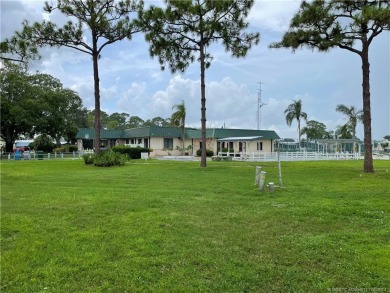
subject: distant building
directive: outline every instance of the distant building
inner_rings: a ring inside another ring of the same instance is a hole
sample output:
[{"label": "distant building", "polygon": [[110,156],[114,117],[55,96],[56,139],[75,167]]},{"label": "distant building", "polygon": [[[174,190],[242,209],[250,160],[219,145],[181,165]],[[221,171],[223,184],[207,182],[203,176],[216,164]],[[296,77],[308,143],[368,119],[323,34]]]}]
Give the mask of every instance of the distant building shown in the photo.
[{"label": "distant building", "polygon": [[[101,147],[106,148],[119,145],[139,146],[153,149],[152,150],[150,157],[163,156],[169,153],[173,155],[180,155],[182,152],[182,139],[184,139],[184,147],[185,151],[192,155],[196,155],[196,151],[201,148],[201,130],[193,128],[186,128],[184,138],[182,138],[180,128],[174,127],[170,127],[149,126],[147,127],[136,128],[121,130],[101,130]],[[269,130],[236,129],[218,128],[213,128],[211,129],[206,129],[206,148],[211,150],[216,154],[222,151],[228,151],[234,153],[265,152],[275,152],[275,142],[279,137],[275,131]],[[95,129],[83,128],[76,134],[78,150],[93,149],[93,141],[95,137]]]}]

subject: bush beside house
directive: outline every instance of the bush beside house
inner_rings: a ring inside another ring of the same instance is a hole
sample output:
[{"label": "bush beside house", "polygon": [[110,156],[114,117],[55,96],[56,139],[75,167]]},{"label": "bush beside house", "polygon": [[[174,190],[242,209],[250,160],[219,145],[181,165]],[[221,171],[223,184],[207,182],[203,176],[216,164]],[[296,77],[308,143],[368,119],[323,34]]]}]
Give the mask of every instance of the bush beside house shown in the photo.
[{"label": "bush beside house", "polygon": [[[214,153],[212,150],[208,149],[206,149],[206,155],[207,157],[211,157],[215,154]],[[197,152],[197,156],[201,156],[201,154],[202,150],[200,149],[198,149]]]},{"label": "bush beside house", "polygon": [[127,155],[123,154],[121,154],[110,149],[111,150],[104,151],[97,155],[91,154],[87,154],[83,155],[83,157],[85,164],[90,165],[94,164],[95,166],[102,167],[107,167],[124,165],[129,159]]},{"label": "bush beside house", "polygon": [[151,150],[149,148],[135,147],[136,148],[125,146],[114,146],[116,147],[112,147],[111,150],[118,153],[127,155],[129,159],[140,159],[141,157],[141,153],[147,152],[148,154]]}]

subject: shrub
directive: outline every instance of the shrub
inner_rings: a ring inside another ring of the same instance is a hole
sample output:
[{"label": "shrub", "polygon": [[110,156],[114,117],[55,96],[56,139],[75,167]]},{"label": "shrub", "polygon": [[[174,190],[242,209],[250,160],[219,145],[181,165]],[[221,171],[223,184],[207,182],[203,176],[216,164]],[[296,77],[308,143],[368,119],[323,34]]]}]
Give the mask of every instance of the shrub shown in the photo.
[{"label": "shrub", "polygon": [[[213,156],[214,154],[214,152],[212,150],[208,149],[206,149],[206,156],[209,157]],[[197,156],[201,156],[201,154],[202,150],[200,149],[198,149],[196,153],[197,153]]]},{"label": "shrub", "polygon": [[35,138],[34,142],[29,145],[32,145],[32,148],[38,151],[43,151],[48,153],[52,152],[55,146],[54,142],[53,144],[53,139],[49,136],[45,134],[43,134]]},{"label": "shrub", "polygon": [[129,159],[140,159],[141,157],[141,153],[150,151],[151,150],[147,148],[135,147],[136,148],[125,146],[116,146],[111,148],[112,150],[113,151],[121,154],[125,154],[127,155]]},{"label": "shrub", "polygon": [[53,151],[53,152],[60,153],[66,153],[75,151],[79,150],[77,148],[77,146],[73,145],[64,144],[66,145],[63,145],[59,147],[54,148]]},{"label": "shrub", "polygon": [[94,161],[94,165],[100,167],[106,167],[124,165],[128,160],[128,159],[127,155],[118,153],[119,152],[115,152],[110,149],[111,150],[104,151],[95,156]]},{"label": "shrub", "polygon": [[68,151],[70,152],[74,152],[75,150],[75,152],[79,150],[78,149],[76,145],[69,145],[69,147]]},{"label": "shrub", "polygon": [[53,152],[58,153],[62,153],[66,152],[66,148],[64,147],[56,147],[58,148],[54,148],[53,151]]},{"label": "shrub", "polygon": [[234,149],[230,148],[232,149],[226,148],[222,148],[222,152],[228,152],[233,153],[234,151]]},{"label": "shrub", "polygon": [[94,163],[95,155],[93,154],[84,154],[83,157],[83,161],[84,159],[85,164],[90,165],[88,164],[92,164]]}]

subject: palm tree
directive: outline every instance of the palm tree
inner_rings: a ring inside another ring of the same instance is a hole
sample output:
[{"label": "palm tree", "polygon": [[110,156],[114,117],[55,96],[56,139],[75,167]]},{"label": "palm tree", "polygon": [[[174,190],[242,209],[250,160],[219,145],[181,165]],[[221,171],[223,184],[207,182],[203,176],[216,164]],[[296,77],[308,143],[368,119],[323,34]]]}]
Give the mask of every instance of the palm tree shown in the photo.
[{"label": "palm tree", "polygon": [[356,130],[357,122],[363,120],[363,111],[361,110],[357,111],[355,107],[354,106],[348,107],[342,104],[340,104],[336,106],[336,111],[346,115],[348,119],[347,123],[350,127],[352,132],[352,138],[356,138]]},{"label": "palm tree", "polygon": [[184,154],[184,142],[185,128],[185,124],[186,110],[184,101],[180,102],[182,103],[173,106],[172,109],[172,110],[176,109],[176,112],[173,113],[170,119],[170,122],[172,126],[180,127],[181,129],[182,149],[182,154]]},{"label": "palm tree", "polygon": [[347,123],[347,124],[339,126],[336,127],[336,131],[335,132],[336,138],[347,139],[353,139],[352,132],[353,131],[351,125]]},{"label": "palm tree", "polygon": [[300,148],[301,134],[301,118],[303,118],[306,122],[307,120],[307,114],[304,112],[302,112],[302,102],[299,98],[299,100],[293,100],[293,104],[292,102],[283,113],[286,114],[286,122],[288,126],[291,126],[293,120],[297,120],[298,126],[298,136],[299,146]]}]

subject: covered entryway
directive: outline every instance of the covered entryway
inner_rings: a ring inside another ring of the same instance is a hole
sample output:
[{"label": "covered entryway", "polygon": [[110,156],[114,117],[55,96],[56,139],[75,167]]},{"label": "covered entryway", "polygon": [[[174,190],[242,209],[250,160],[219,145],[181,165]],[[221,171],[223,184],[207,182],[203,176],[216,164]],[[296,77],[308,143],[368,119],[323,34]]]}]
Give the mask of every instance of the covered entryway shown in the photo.
[{"label": "covered entryway", "polygon": [[218,156],[231,156],[235,158],[246,159],[252,157],[255,152],[260,152],[262,147],[262,136],[251,136],[247,137],[230,137],[219,139],[217,139],[218,151]]}]

